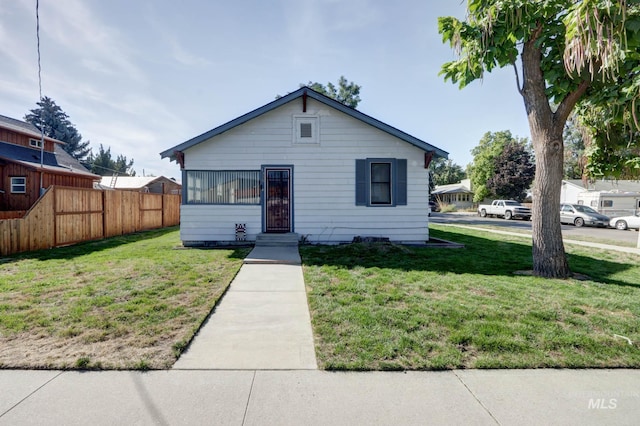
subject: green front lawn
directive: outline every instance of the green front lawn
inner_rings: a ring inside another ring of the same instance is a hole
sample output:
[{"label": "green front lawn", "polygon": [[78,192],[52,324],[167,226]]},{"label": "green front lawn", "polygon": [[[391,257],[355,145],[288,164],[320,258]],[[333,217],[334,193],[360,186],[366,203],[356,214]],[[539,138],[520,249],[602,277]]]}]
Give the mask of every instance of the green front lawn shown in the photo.
[{"label": "green front lawn", "polygon": [[[431,225],[431,236],[466,244],[465,249],[421,248],[382,244],[355,244],[339,246],[302,246],[301,251],[319,363],[322,368],[346,370],[385,370],[475,368],[604,367],[640,367],[640,269],[638,256],[567,245],[572,270],[586,276],[585,280],[548,280],[520,274],[532,269],[530,238],[510,237],[486,232]],[[629,337],[633,345],[615,335]]]},{"label": "green front lawn", "polygon": [[165,368],[171,366],[228,286],[240,267],[248,250],[174,250],[180,243],[177,228],[170,228],[38,252],[12,256],[0,260],[0,368]]}]

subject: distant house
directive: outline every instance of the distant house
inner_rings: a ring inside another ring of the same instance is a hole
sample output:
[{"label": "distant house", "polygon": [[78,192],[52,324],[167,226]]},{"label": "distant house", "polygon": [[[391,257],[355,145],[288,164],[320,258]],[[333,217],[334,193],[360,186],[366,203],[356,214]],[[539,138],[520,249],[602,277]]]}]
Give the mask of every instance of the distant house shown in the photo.
[{"label": "distant house", "polygon": [[177,183],[174,179],[167,178],[163,176],[156,177],[146,176],[148,177],[130,176],[103,176],[99,183],[102,188],[107,188],[148,193],[173,194],[181,194],[181,184]]},{"label": "distant house", "polygon": [[459,209],[469,208],[473,206],[473,198],[474,194],[471,188],[471,183],[470,179],[465,179],[458,183],[445,185],[439,185],[435,187],[434,191],[432,191],[432,198],[437,202],[454,205]]},{"label": "distant house", "polygon": [[597,210],[601,213],[610,216],[620,216],[630,214],[634,214],[640,211],[640,181],[616,180],[600,180],[584,183],[580,180],[563,180],[562,184],[561,201],[566,203],[587,205]]},{"label": "distant house", "polygon": [[428,165],[433,157],[447,158],[448,153],[417,138],[310,89],[303,87],[242,116],[164,151],[160,156],[178,162],[182,170],[183,200],[181,208],[181,239],[185,245],[213,244],[235,240],[237,225],[246,230],[246,240],[255,240],[260,233],[295,233],[313,243],[351,242],[356,236],[379,238],[399,242],[424,243],[429,239],[428,220]]},{"label": "distant house", "polygon": [[45,189],[53,185],[84,188],[92,188],[95,181],[99,181],[100,177],[91,173],[62,149],[63,142],[44,136],[44,146],[42,150],[42,140],[40,131],[34,126],[25,122],[0,115],[0,211],[22,211],[27,210],[39,199],[41,187]]}]

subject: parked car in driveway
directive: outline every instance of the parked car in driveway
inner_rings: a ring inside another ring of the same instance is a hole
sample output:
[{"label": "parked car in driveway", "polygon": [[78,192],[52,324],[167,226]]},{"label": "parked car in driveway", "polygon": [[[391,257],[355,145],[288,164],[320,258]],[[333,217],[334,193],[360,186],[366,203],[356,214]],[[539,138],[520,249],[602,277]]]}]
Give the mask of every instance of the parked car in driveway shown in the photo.
[{"label": "parked car in driveway", "polygon": [[594,226],[605,227],[609,226],[610,218],[600,213],[588,206],[577,204],[566,204],[562,203],[560,207],[560,219],[561,223],[574,224],[577,228],[585,225]]},{"label": "parked car in driveway", "polygon": [[625,230],[630,228],[633,229],[640,229],[640,213],[636,213],[635,215],[616,217],[612,218],[609,223],[609,226],[614,227],[620,230]]}]

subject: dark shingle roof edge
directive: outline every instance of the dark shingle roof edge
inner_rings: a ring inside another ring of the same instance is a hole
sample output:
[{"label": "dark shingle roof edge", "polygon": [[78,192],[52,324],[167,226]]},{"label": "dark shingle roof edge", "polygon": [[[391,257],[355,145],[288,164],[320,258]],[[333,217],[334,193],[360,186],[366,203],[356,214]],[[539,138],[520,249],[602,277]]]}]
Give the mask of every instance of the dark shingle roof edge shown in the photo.
[{"label": "dark shingle roof edge", "polygon": [[308,87],[304,86],[299,89],[224,124],[193,138],[160,153],[161,158],[169,158],[175,161],[175,152],[185,150],[213,137],[223,133],[277,108],[293,100],[303,96],[306,91],[307,96],[387,133],[415,146],[425,151],[433,151],[437,157],[448,158],[448,152],[427,143],[396,128],[380,121],[357,110],[349,107],[333,99],[319,93]]}]

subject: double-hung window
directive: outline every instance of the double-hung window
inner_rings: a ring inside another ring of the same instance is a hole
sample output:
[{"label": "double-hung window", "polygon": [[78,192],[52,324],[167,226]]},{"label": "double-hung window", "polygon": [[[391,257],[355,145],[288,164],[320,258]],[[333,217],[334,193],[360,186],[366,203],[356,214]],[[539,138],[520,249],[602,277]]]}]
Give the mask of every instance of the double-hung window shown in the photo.
[{"label": "double-hung window", "polygon": [[23,194],[26,193],[26,177],[11,177],[11,193],[19,194]]},{"label": "double-hung window", "polygon": [[371,180],[370,187],[370,198],[369,200],[371,205],[392,205],[392,180],[391,178],[392,166],[391,162],[372,162],[370,165],[370,176]]},{"label": "double-hung window", "polygon": [[356,205],[375,207],[407,205],[407,159],[401,159],[387,158],[377,159],[361,159],[356,160]]}]

